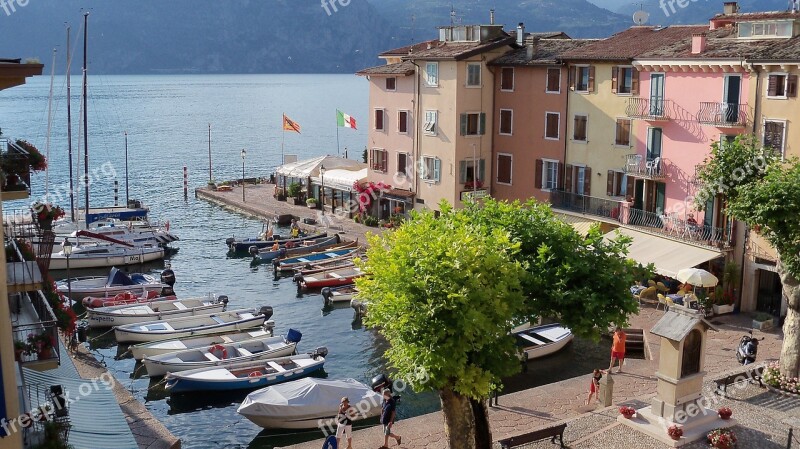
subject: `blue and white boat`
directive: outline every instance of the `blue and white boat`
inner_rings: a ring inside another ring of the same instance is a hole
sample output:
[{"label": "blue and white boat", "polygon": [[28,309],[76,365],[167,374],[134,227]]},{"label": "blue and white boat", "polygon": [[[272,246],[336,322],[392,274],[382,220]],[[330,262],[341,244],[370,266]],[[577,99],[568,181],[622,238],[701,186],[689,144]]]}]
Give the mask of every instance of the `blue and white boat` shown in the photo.
[{"label": "blue and white boat", "polygon": [[282,245],[290,241],[298,245],[307,240],[312,240],[327,236],[327,232],[317,234],[298,237],[299,238],[282,239],[278,237],[271,240],[269,240],[262,238],[250,238],[239,240],[232,238],[226,239],[226,244],[229,248],[230,252],[237,253],[248,253],[250,247],[254,246],[258,248],[267,248],[272,246],[277,241]]},{"label": "blue and white boat", "polygon": [[277,271],[284,272],[293,272],[296,268],[301,267],[318,262],[339,260],[354,256],[359,248],[349,247],[307,254],[302,256],[277,260],[272,261]]},{"label": "blue and white boat", "polygon": [[284,357],[254,362],[237,363],[172,373],[167,373],[165,388],[172,393],[183,393],[197,391],[226,391],[255,389],[304,377],[323,368],[327,348],[318,348],[314,353]]},{"label": "blue and white boat", "polygon": [[254,261],[263,262],[269,262],[277,258],[294,257],[319,251],[336,246],[340,243],[340,236],[336,234],[333,236],[303,241],[299,246],[295,246],[288,248],[279,241],[280,248],[277,251],[270,248],[259,249],[255,247],[250,248],[250,254],[254,256]]}]

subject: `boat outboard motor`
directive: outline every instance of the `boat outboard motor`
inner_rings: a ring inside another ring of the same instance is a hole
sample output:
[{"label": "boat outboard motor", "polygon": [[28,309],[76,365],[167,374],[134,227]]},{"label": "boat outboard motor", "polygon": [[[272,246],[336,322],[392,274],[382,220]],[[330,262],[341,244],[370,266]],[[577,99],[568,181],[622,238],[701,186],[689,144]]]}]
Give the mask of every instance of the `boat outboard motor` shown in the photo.
[{"label": "boat outboard motor", "polygon": [[273,308],[270,306],[264,306],[259,309],[259,315],[264,315],[264,320],[266,321],[270,319],[273,315]]},{"label": "boat outboard motor", "polygon": [[170,268],[166,268],[161,272],[160,277],[161,282],[172,287],[176,284],[176,279],[174,271]]},{"label": "boat outboard motor", "polygon": [[327,347],[317,347],[310,356],[314,357],[318,357],[317,356],[321,357],[325,357],[327,356],[329,351],[328,351]]},{"label": "boat outboard motor", "polygon": [[229,302],[229,297],[226,295],[220,295],[217,299],[218,302],[223,304],[223,311],[225,311]]},{"label": "boat outboard motor", "polygon": [[332,302],[333,290],[329,287],[325,287],[321,290],[321,294],[324,300],[324,304],[329,306]]},{"label": "boat outboard motor", "polygon": [[388,390],[393,391],[392,387],[392,383],[386,375],[382,373],[372,379],[371,384],[370,384],[373,391],[380,393],[385,389],[390,389]]},{"label": "boat outboard motor", "polygon": [[226,246],[231,247],[235,242],[236,241],[235,238],[231,237],[232,238],[227,238],[225,241]]},{"label": "boat outboard motor", "polygon": [[161,289],[160,296],[163,297],[175,296],[175,292],[173,288],[169,286],[166,286]]},{"label": "boat outboard motor", "polygon": [[293,277],[293,282],[297,283],[298,282],[302,281],[303,277],[304,276],[300,273],[295,273]]},{"label": "boat outboard motor", "polygon": [[248,249],[250,255],[254,257],[256,257],[257,256],[259,252],[259,248],[256,246],[250,246]]}]

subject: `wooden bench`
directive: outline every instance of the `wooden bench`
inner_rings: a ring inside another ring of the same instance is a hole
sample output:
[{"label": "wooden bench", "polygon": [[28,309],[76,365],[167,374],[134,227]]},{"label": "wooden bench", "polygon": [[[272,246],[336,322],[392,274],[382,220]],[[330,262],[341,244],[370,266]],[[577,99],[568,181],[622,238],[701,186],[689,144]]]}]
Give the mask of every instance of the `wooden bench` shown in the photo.
[{"label": "wooden bench", "polygon": [[568,424],[564,423],[540,429],[529,433],[508,438],[498,441],[502,449],[510,449],[517,448],[529,443],[535,442],[549,438],[551,438],[551,442],[555,443],[556,437],[558,437],[561,449],[566,447],[563,441],[563,433]]},{"label": "wooden bench", "polygon": [[[739,381],[752,379],[758,382],[759,386],[763,388],[763,384],[761,378],[764,368],[765,367],[761,366],[741,373],[736,373],[713,381],[716,386],[715,393],[723,395],[727,393],[727,386],[735,384]],[[723,393],[719,393],[721,389]]]}]

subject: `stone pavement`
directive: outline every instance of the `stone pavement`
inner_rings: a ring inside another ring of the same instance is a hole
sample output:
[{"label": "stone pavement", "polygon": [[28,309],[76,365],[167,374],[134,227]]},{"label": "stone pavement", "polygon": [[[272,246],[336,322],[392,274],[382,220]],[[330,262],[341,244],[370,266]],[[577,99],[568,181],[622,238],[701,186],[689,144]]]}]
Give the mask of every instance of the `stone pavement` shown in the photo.
[{"label": "stone pavement", "polygon": [[[490,409],[490,419],[494,440],[528,432],[540,427],[584,416],[590,417],[602,412],[583,405],[587,394],[590,374],[499,397],[499,406]],[[655,375],[659,351],[658,339],[648,332],[664,313],[645,304],[638,315],[632,317],[630,327],[645,329],[645,340],[649,356],[647,360],[626,360],[622,374],[613,373],[614,385],[614,404],[631,403],[643,405],[655,394],[656,380]],[[724,316],[711,319],[720,332],[710,331],[706,354],[706,364],[707,378],[714,378],[737,367],[735,349],[740,338],[750,329],[751,319],[745,314]],[[441,412],[438,412],[398,421],[393,430],[403,437],[402,449],[447,449]],[[766,333],[754,331],[757,337],[766,337],[759,347],[759,360],[778,359],[783,334],[778,330]],[[376,449],[384,443],[380,425],[354,432],[353,449]],[[660,448],[659,444],[619,446],[600,441],[596,444],[576,447],[603,447]],[[320,440],[290,446],[284,449],[317,449],[323,445]],[[570,439],[576,440],[601,430],[606,426],[584,430]],[[618,412],[612,407],[606,414],[615,419]],[[632,433],[626,428],[615,433]],[[390,448],[398,447],[390,439]],[[606,425],[613,424],[611,418]],[[573,432],[568,425],[568,432]]]}]

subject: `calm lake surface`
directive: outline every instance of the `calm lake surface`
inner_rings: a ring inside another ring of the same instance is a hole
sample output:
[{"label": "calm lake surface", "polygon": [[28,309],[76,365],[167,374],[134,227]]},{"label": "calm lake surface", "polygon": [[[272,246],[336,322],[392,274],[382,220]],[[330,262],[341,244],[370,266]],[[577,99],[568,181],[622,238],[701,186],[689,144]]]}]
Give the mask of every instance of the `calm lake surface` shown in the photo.
[{"label": "calm lake surface", "polygon": [[[212,126],[213,177],[218,180],[242,177],[241,149],[247,149],[246,177],[267,176],[281,161],[281,116],[283,112],[302,126],[302,134],[285,133],[285,153],[304,158],[337,153],[335,112],[337,108],[357,118],[360,130],[341,129],[339,139],[342,154],[347,147],[350,158],[359,159],[367,141],[368,111],[368,86],[366,80],[350,75],[277,75],[205,76],[90,76],[89,122],[90,172],[95,172],[90,197],[92,206],[112,205],[114,180],[118,180],[120,203],[125,202],[125,160],[124,131],[128,131],[129,179],[130,198],[142,199],[151,209],[151,218],[171,222],[171,229],[181,238],[170,261],[177,277],[176,292],[184,297],[213,293],[229,295],[232,307],[274,306],[277,335],[293,328],[302,331],[301,352],[325,345],[330,350],[323,375],[332,378],[352,377],[365,382],[385,370],[383,355],[387,345],[377,332],[362,327],[349,308],[323,309],[319,294],[299,295],[291,278],[275,279],[269,266],[251,268],[249,259],[228,259],[224,239],[231,236],[254,236],[261,231],[262,223],[229,212],[193,197],[191,189],[208,181],[208,124]],[[118,357],[125,353],[110,336],[93,341],[92,348],[119,380],[189,448],[253,448],[266,449],[320,437],[318,432],[289,432],[270,435],[235,412],[245,394],[170,399],[161,387],[140,376],[132,359]],[[38,77],[21,87],[0,92],[0,125],[4,137],[26,139],[46,151],[50,77]],[[529,364],[529,370],[505,382],[507,393],[589,373],[608,362],[608,345],[577,340],[561,353]],[[43,197],[48,180],[51,192],[67,191],[68,181],[65,79],[56,77],[54,84],[49,176],[35,175],[33,199]],[[401,418],[432,412],[440,407],[434,393],[405,393],[398,411]],[[73,76],[72,102],[74,160],[83,159],[82,143],[79,139],[80,79]],[[182,171],[185,165],[189,172],[190,196],[184,201]],[[28,207],[28,202],[6,203],[3,211]],[[68,196],[53,200],[68,209]]]}]

